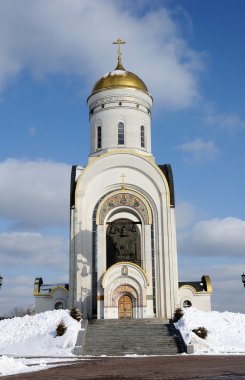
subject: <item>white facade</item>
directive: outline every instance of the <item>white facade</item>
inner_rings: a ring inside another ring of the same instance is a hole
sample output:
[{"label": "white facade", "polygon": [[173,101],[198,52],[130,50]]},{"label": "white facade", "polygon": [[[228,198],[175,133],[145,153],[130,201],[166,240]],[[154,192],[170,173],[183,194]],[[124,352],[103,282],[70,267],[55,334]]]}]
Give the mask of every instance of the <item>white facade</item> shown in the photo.
[{"label": "white facade", "polygon": [[200,310],[205,311],[211,311],[211,303],[212,287],[210,277],[207,275],[203,275],[200,282],[193,282],[179,283],[179,293],[180,307],[189,307],[191,306]]},{"label": "white facade", "polygon": [[[151,154],[151,121],[150,116],[152,105],[152,98],[147,94],[139,90],[128,88],[118,88],[99,92],[91,95],[88,100],[88,104],[90,112],[90,155],[100,155],[113,149],[129,149],[135,152],[146,155]],[[124,125],[124,144],[118,144],[118,133],[117,126],[121,121]],[[101,148],[97,148],[97,130],[100,125],[102,130]],[[145,131],[145,147],[141,147],[141,126],[143,126]]]},{"label": "white facade", "polygon": [[[90,123],[90,152],[87,167],[73,166],[71,177],[69,290],[69,308],[76,304],[85,318],[111,319],[118,318],[172,318],[176,307],[194,306],[203,310],[211,310],[210,296],[212,292],[211,282],[208,276],[203,276],[200,283],[178,283],[175,211],[174,189],[171,165],[157,165],[151,151],[151,120],[152,98],[143,82],[134,74],[123,69],[119,56],[117,69],[101,78],[96,84],[88,100]],[[68,287],[56,287],[46,294],[37,290],[37,285],[35,281],[34,291],[37,312],[55,308],[58,304],[67,307]]]}]

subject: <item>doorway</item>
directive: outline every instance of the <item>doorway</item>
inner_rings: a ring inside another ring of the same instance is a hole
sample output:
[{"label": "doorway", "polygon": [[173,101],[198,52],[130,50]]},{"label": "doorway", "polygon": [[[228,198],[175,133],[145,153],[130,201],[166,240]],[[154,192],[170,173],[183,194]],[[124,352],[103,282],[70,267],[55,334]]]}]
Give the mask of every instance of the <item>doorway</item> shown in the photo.
[{"label": "doorway", "polygon": [[121,296],[118,303],[119,319],[127,319],[127,318],[131,319],[132,317],[133,311],[132,302],[131,298],[127,295],[122,295],[124,296]]}]

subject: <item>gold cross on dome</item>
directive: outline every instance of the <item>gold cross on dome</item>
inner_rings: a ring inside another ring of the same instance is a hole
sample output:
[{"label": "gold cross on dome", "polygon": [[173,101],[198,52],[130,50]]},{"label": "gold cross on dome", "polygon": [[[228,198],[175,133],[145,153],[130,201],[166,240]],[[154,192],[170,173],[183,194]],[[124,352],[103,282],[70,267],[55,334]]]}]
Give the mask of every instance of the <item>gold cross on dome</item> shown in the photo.
[{"label": "gold cross on dome", "polygon": [[122,179],[122,187],[120,188],[125,189],[125,180],[126,176],[127,175],[123,174],[120,176]]},{"label": "gold cross on dome", "polygon": [[116,40],[118,41],[113,42],[113,44],[117,44],[118,46],[118,62],[121,63],[121,44],[126,44],[126,42],[121,40],[120,37]]}]

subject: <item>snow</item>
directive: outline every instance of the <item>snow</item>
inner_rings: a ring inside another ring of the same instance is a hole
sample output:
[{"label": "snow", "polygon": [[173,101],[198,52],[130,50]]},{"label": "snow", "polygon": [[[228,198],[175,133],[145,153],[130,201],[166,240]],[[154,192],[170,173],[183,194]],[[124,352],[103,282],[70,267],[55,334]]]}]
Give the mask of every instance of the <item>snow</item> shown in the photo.
[{"label": "snow", "polygon": [[124,70],[113,70],[115,71],[111,71],[107,73],[102,77],[105,78],[109,76],[113,76],[118,75],[126,76],[127,72]]},{"label": "snow", "polygon": [[3,355],[0,359],[0,376],[11,375],[21,373],[37,371],[59,366],[72,364],[76,362],[80,362],[87,359],[67,358],[61,358],[63,359],[55,358],[16,358],[10,357]]},{"label": "snow", "polygon": [[[81,328],[81,323],[70,317],[69,310],[54,310],[32,316],[18,317],[0,321],[0,364],[0,376],[9,375],[46,369],[58,365],[71,364],[79,359],[73,354],[73,349],[75,345],[78,332]],[[186,343],[194,346],[195,354],[245,354],[245,314],[226,312],[222,313],[214,311],[210,312],[205,312],[192,308],[186,308],[184,311],[184,316],[174,325],[179,329]],[[204,340],[198,337],[192,332],[192,328],[205,327],[208,331],[208,337]],[[68,329],[62,337],[55,337],[57,325],[61,322],[63,320]]]},{"label": "snow", "polygon": [[[180,330],[186,344],[192,344],[194,347],[194,354],[245,354],[245,314],[233,313],[227,311],[222,313],[216,311],[204,312],[191,307],[184,309],[184,316],[175,324],[176,328]],[[199,327],[205,327],[208,331],[208,335],[206,339],[199,338],[192,330]]]},{"label": "snow", "polygon": [[44,363],[37,364],[30,367],[24,364],[22,359],[15,359],[12,357],[2,356],[0,359],[0,374],[1,376],[10,375],[21,373],[37,371],[38,370],[47,369],[47,365]]},{"label": "snow", "polygon": [[[0,355],[25,356],[68,356],[72,355],[72,350],[76,342],[78,332],[81,328],[81,323],[70,317],[68,310],[56,310],[52,311],[49,311],[32,316],[18,317],[12,319],[8,319],[0,321]],[[67,330],[63,336],[59,337],[55,337],[56,333],[56,328],[62,319],[67,327]]]}]

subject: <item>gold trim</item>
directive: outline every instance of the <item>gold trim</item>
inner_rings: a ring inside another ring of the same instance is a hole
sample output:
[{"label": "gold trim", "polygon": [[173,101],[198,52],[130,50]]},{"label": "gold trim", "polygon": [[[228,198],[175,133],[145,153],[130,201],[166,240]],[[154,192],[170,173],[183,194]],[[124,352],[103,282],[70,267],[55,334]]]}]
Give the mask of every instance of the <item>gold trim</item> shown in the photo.
[{"label": "gold trim", "polygon": [[134,263],[125,261],[126,262],[122,261],[124,262],[119,262],[109,267],[103,275],[101,281],[101,285],[104,289],[104,284],[105,276],[110,272],[117,266],[122,265],[129,265],[133,266],[137,269],[141,271],[145,278],[146,282],[146,283],[149,287],[149,282],[148,277],[145,271],[138,265]]},{"label": "gold trim", "polygon": [[86,171],[94,164],[101,159],[108,156],[116,154],[130,154],[134,156],[142,158],[150,163],[158,172],[162,178],[164,182],[166,188],[167,194],[167,199],[168,207],[171,207],[170,200],[170,192],[168,183],[163,173],[156,163],[152,161],[152,157],[146,157],[146,156],[142,154],[136,153],[130,150],[123,150],[117,149],[111,152],[108,152],[96,157],[90,162],[87,165],[82,171],[79,176],[77,180],[77,183],[75,191],[75,208],[77,207],[76,196],[78,185],[79,182]]},{"label": "gold trim", "polygon": [[104,295],[97,295],[97,300],[99,301],[103,301],[104,299]]},{"label": "gold trim", "polygon": [[54,293],[57,289],[60,289],[64,290],[68,293],[70,292],[63,286],[57,286],[55,287],[51,290],[49,294],[41,294],[39,293],[35,294],[35,289],[33,293],[34,296],[45,297],[52,298]]},{"label": "gold trim", "polygon": [[212,285],[211,280],[209,275],[203,275],[204,279],[205,278],[207,290],[208,293],[212,293],[213,289],[212,290]]},{"label": "gold trim", "polygon": [[[122,193],[122,189],[118,189],[104,196],[101,200],[98,207],[96,215],[96,224],[99,225],[100,223],[99,219],[101,210],[105,202],[112,196]],[[149,224],[152,224],[152,211],[149,203],[146,198],[136,191],[132,190],[127,190],[128,193],[137,195],[142,201],[145,205],[148,212],[149,218]],[[119,207],[115,207],[115,208],[111,210],[114,210]],[[136,209],[136,213],[138,213]]]},{"label": "gold trim", "polygon": [[[206,290],[200,291],[196,291],[196,290],[193,286],[189,284],[184,284],[186,285],[182,285],[177,289],[186,288],[192,290],[193,290],[194,294],[199,294],[197,295],[204,294],[212,294],[212,287],[211,285],[211,290],[204,291]],[[208,287],[207,288],[208,290]]]},{"label": "gold trim", "polygon": [[184,288],[186,288],[192,290],[195,294],[206,293],[205,291],[197,292],[196,289],[191,285],[187,284],[185,285],[181,285],[179,288],[179,289]]}]

